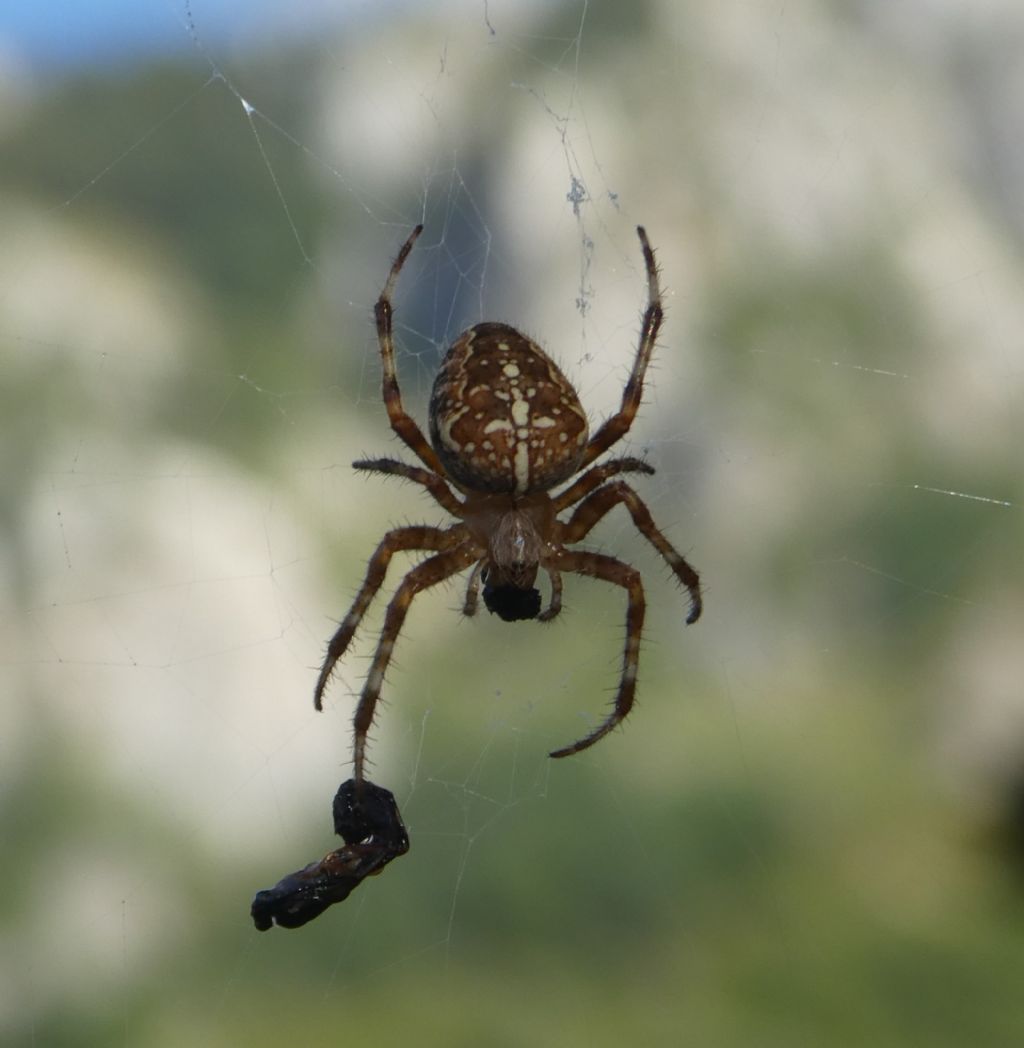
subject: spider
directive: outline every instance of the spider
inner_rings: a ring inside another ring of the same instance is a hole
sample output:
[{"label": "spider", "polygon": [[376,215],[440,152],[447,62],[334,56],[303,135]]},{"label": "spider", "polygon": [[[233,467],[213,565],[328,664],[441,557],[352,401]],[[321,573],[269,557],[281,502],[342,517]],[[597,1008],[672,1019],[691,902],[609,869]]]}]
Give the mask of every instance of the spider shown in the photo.
[{"label": "spider", "polygon": [[[688,625],[702,614],[699,575],[656,526],[644,502],[619,474],[654,474],[654,468],[638,458],[620,457],[593,466],[594,461],[628,433],[642,399],[644,378],[663,318],[656,261],[644,228],[637,227],[646,270],[648,293],[638,347],[619,409],[589,436],[588,420],[573,385],[540,346],[508,324],[484,322],[467,329],[449,347],[434,382],[429,407],[430,444],[404,407],[396,375],[392,296],[400,273],[424,226],[418,224],[398,252],[375,307],[376,328],[383,369],[382,395],[392,429],[423,465],[412,465],[389,457],[354,461],[354,469],[407,479],[422,486],[457,522],[448,527],[404,526],[387,532],[370,558],[367,573],[351,607],[331,639],[315,688],[314,705],[320,711],[326,685],[379,589],[394,553],[418,550],[432,554],[407,572],[389,603],[373,660],[354,714],[354,782],[363,783],[367,739],[391,655],[414,596],[472,567],[462,609],[466,617],[476,614],[481,587],[486,608],[506,621],[555,619],[562,607],[563,574],[576,573],[601,579],[627,591],[626,634],[620,682],[612,710],[601,723],[578,741],[550,753],[556,759],[583,751],[607,735],[629,714],[634,702],[645,602],[640,572],[610,555],[567,548],[581,542],[607,513],[620,503],[689,593]],[[534,583],[541,568],[550,580],[550,599],[545,609]],[[572,507],[568,521],[558,517]]]}]

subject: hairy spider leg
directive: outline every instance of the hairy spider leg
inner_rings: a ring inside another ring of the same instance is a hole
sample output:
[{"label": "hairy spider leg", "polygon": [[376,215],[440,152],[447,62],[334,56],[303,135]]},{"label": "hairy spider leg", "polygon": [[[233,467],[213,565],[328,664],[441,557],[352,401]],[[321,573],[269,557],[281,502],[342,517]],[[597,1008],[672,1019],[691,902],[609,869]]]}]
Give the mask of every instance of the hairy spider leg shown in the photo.
[{"label": "hairy spider leg", "polygon": [[629,431],[641,403],[645,375],[663,318],[663,314],[656,261],[643,226],[637,226],[637,233],[641,243],[648,280],[648,303],[642,321],[640,340],[630,376],[625,387],[619,411],[604,422],[587,444],[579,465],[580,469],[585,468]]},{"label": "hairy spider leg", "polygon": [[453,516],[460,519],[463,515],[462,504],[449,488],[442,477],[423,468],[392,459],[382,458],[354,461],[351,466],[356,470],[400,477],[422,485],[441,507]]},{"label": "hairy spider leg", "polygon": [[613,507],[621,503],[627,508],[636,527],[659,553],[688,592],[690,601],[690,610],[685,622],[692,625],[700,616],[703,607],[698,573],[668,541],[655,524],[645,504],[627,483],[621,480],[611,482],[593,492],[578,505],[569,521],[562,528],[561,541],[566,544],[579,543]]},{"label": "hairy spider leg", "polygon": [[610,478],[621,473],[632,472],[655,475],[655,469],[643,460],[629,457],[611,460],[596,466],[581,476],[567,489],[553,499],[555,514],[559,513],[575,504]]},{"label": "hairy spider leg", "polygon": [[371,557],[365,579],[348,612],[329,642],[327,652],[319,674],[314,693],[314,707],[321,711],[323,693],[336,664],[346,651],[367,609],[383,583],[391,557],[397,552],[423,550],[435,552],[445,550],[466,537],[461,525],[456,525],[452,528],[444,529],[428,526],[412,526],[395,529],[386,534]]},{"label": "hairy spider leg", "polygon": [[553,564],[559,571],[591,576],[625,588],[628,595],[625,645],[620,683],[612,711],[604,722],[583,738],[569,746],[550,752],[551,758],[560,758],[572,755],[592,746],[616,727],[629,713],[634,703],[640,644],[645,612],[644,592],[639,572],[613,557],[596,553],[581,551],[574,552],[564,551],[553,558]]},{"label": "hairy spider leg", "polygon": [[438,553],[419,564],[407,574],[393,596],[386,611],[384,624],[370,670],[354,715],[353,776],[357,783],[362,783],[364,776],[366,738],[372,725],[386,670],[412,600],[421,591],[434,586],[463,570],[480,557],[481,551],[475,543],[468,542],[463,546]]},{"label": "hairy spider leg", "polygon": [[378,340],[382,363],[382,395],[392,429],[429,469],[440,474],[444,473],[440,461],[415,421],[404,409],[397,378],[393,337],[393,309],[391,299],[399,274],[423,228],[421,224],[416,226],[400,250],[393,263],[386,282],[374,310]]},{"label": "hairy spider leg", "polygon": [[551,597],[548,607],[537,616],[537,621],[548,622],[554,619],[561,612],[562,606],[563,582],[560,572],[547,566],[546,570],[551,586]]},{"label": "hairy spider leg", "polygon": [[481,559],[474,567],[468,579],[462,612],[464,616],[471,617],[476,614],[478,607],[481,578],[485,560]]}]

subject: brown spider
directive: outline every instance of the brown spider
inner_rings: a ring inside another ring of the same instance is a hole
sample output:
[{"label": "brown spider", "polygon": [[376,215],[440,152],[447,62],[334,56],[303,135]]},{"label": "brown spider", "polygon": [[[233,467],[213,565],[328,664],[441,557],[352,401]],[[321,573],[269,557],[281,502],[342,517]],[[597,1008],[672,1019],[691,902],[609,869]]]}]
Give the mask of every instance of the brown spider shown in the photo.
[{"label": "brown spider", "polygon": [[[427,468],[386,458],[356,461],[355,469],[400,477],[421,484],[458,522],[448,527],[408,526],[388,531],[372,556],[366,576],[350,610],[331,639],[314,692],[317,710],[334,667],[346,651],[396,551],[428,551],[433,554],[408,571],[388,605],[384,625],[354,717],[354,781],[363,783],[366,741],[392,651],[414,596],[472,566],[463,607],[466,616],[476,613],[481,582],[485,606],[505,620],[551,620],[561,611],[562,573],[583,573],[627,590],[626,637],[621,678],[613,710],[602,723],[580,740],[549,755],[562,758],[590,747],[619,724],[633,708],[645,599],[639,571],[608,555],[565,548],[580,541],[619,502],[690,593],[689,625],[698,619],[702,606],[698,574],[657,529],[645,504],[625,481],[609,479],[627,472],[654,474],[654,469],[637,458],[616,458],[586,470],[599,456],[628,433],[641,402],[644,377],[663,317],[655,258],[643,227],[637,228],[646,267],[648,295],[639,344],[620,407],[588,440],[588,421],[577,394],[565,375],[539,346],[511,326],[492,322],[477,324],[460,335],[448,350],[434,383],[429,407],[430,445],[404,408],[396,376],[391,299],[398,276],[424,226],[417,226],[399,251],[374,310],[383,370],[382,394],[392,429]],[[541,567],[550,579],[551,599],[544,611],[534,582]],[[549,491],[582,473],[559,495]],[[575,507],[567,522],[558,519],[559,512]]]}]

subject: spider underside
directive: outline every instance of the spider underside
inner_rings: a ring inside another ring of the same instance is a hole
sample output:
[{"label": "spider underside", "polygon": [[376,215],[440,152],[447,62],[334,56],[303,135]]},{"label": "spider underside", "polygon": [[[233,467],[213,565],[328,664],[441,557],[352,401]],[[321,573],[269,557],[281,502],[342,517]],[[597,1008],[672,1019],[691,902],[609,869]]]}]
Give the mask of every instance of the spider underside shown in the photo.
[{"label": "spider underside", "polygon": [[[703,608],[698,574],[658,530],[644,502],[620,474],[655,472],[640,459],[621,457],[593,466],[595,460],[628,433],[641,402],[644,378],[663,317],[655,257],[643,227],[638,227],[649,289],[638,348],[618,411],[599,426],[593,437],[575,389],[541,347],[508,325],[487,322],[462,332],[447,352],[434,383],[429,410],[430,444],[403,405],[396,374],[391,298],[399,275],[423,227],[414,228],[396,257],[374,311],[383,371],[382,395],[392,429],[423,464],[413,465],[389,458],[356,461],[355,469],[403,478],[420,484],[457,522],[446,528],[424,525],[400,527],[387,532],[370,559],[367,574],[350,609],[332,637],[315,687],[315,707],[321,710],[323,694],[335,666],[349,646],[367,608],[382,585],[393,554],[416,550],[432,554],[407,571],[388,605],[376,650],[354,716],[354,781],[363,783],[367,738],[393,649],[414,596],[472,567],[462,613],[475,615],[481,588],[486,607],[505,620],[551,620],[560,613],[563,573],[592,576],[623,588],[627,594],[626,634],[620,683],[611,712],[591,733],[549,755],[561,758],[587,749],[614,729],[633,708],[645,602],[640,572],[610,555],[566,548],[582,541],[610,510],[621,503],[690,595],[689,625],[697,620]],[[534,584],[541,568],[549,578],[552,596],[546,609]],[[554,496],[549,492],[570,480],[569,486]],[[566,522],[557,516],[571,507]]]}]

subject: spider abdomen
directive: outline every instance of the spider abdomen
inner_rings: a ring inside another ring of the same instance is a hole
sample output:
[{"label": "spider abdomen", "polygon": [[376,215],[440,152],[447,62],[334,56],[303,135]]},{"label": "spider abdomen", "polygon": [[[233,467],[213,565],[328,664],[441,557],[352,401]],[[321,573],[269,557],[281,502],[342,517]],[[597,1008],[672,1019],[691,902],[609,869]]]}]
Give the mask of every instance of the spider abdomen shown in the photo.
[{"label": "spider abdomen", "polygon": [[457,337],[444,358],[433,387],[429,413],[431,443],[449,475],[464,488],[479,492],[508,493],[518,495],[548,490],[574,475],[588,439],[587,419],[574,388],[552,359],[534,342],[509,325],[482,322]]}]

